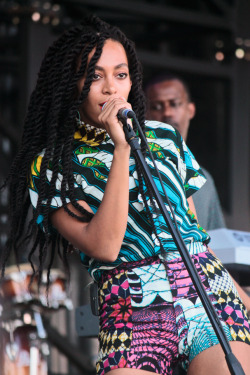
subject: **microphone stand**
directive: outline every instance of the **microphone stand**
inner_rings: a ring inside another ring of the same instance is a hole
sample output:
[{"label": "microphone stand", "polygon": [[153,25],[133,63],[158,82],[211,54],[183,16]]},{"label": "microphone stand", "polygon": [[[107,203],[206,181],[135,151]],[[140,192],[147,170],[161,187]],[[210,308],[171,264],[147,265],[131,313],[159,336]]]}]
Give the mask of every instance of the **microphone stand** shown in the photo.
[{"label": "microphone stand", "polygon": [[[218,339],[225,354],[225,358],[229,369],[232,375],[245,375],[241,365],[237,359],[233,354],[226,335],[216,312],[207,294],[194,265],[192,259],[180,234],[174,226],[153,179],[148,166],[142,153],[141,148],[135,133],[131,126],[127,122],[127,118],[123,117],[118,119],[123,123],[123,128],[125,135],[125,137],[136,159],[140,164],[144,178],[149,184],[154,194],[160,210],[172,236],[178,250],[191,278],[205,310]],[[138,128],[141,127],[140,126],[132,110],[132,115],[127,117],[133,118]]]}]

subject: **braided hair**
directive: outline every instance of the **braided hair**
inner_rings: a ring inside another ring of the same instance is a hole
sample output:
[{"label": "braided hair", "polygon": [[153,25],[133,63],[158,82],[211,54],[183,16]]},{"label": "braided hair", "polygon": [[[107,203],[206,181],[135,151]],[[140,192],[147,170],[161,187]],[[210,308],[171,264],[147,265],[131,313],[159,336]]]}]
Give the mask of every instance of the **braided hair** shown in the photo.
[{"label": "braided hair", "polygon": [[[95,66],[102,53],[103,46],[106,40],[110,39],[120,42],[123,46],[127,55],[132,86],[128,99],[144,132],[145,101],[142,86],[142,69],[136,54],[134,44],[116,27],[108,24],[97,17],[91,16],[78,25],[63,33],[61,37],[49,48],[42,62],[36,86],[32,94],[28,108],[20,149],[15,159],[5,184],[9,186],[11,199],[10,204],[10,233],[6,248],[2,255],[2,276],[11,251],[14,251],[18,262],[18,254],[23,253],[29,240],[32,244],[28,257],[35,274],[35,269],[32,262],[32,256],[37,249],[39,256],[38,281],[41,277],[46,262],[48,281],[50,272],[56,252],[58,251],[68,272],[67,254],[69,243],[57,233],[52,234],[49,225],[50,204],[52,200],[59,171],[59,165],[62,165],[62,172],[61,194],[62,204],[68,214],[84,222],[90,221],[93,215],[77,203],[74,191],[74,181],[71,158],[72,150],[76,128],[76,119],[79,108],[88,95],[95,71]],[[44,154],[40,169],[40,182],[39,193],[36,210],[30,215],[31,204],[27,187],[32,163],[36,155],[44,150]],[[66,191],[72,205],[79,212],[79,216],[68,209],[66,199]],[[46,184],[46,174],[48,163],[50,163],[52,174],[50,185]],[[86,78],[81,92],[77,92],[77,83],[84,73]],[[42,212],[43,218],[43,232],[37,225],[37,219]],[[95,47],[95,53],[87,65],[88,55]],[[140,189],[142,194],[142,181],[140,177]]]}]

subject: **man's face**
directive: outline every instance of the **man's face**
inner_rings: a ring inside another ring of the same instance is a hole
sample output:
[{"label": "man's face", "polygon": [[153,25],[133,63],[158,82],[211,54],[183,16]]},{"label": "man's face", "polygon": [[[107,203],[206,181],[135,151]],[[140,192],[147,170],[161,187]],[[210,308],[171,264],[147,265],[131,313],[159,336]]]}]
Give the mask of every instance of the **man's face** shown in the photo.
[{"label": "man's face", "polygon": [[166,123],[171,125],[177,129],[180,133],[184,140],[186,141],[187,137],[190,120],[194,117],[195,113],[195,106],[193,102],[189,102],[187,93],[182,83],[179,80],[175,79],[154,84],[150,86],[146,89],[146,95],[148,103],[147,114],[147,119],[154,120]]}]

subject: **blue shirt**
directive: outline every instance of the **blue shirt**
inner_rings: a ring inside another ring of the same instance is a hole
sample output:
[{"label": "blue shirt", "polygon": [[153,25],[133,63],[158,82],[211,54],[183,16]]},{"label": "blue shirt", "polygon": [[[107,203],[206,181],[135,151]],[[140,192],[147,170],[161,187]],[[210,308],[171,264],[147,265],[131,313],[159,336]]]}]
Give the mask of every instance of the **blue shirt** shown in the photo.
[{"label": "blue shirt", "polygon": [[[206,180],[197,162],[177,131],[172,126],[154,121],[146,121],[146,137],[162,179],[165,189],[173,208],[179,230],[190,253],[192,254],[204,251],[204,243],[209,242],[209,236],[199,225],[194,215],[189,208],[187,199],[204,184]],[[169,260],[180,256],[173,239],[162,215],[154,210],[150,202],[146,185],[143,183],[144,192],[153,216],[156,229],[166,254],[162,254],[157,238],[153,232],[152,227],[148,219],[144,203],[138,188],[139,184],[135,161],[132,154],[129,161],[129,208],[127,228],[118,257],[115,262],[109,263],[98,261],[81,253],[81,260],[88,269],[92,277],[98,281],[102,271],[114,268],[124,262],[136,261],[156,255],[163,256]],[[114,145],[108,134],[101,142],[90,145],[77,131],[75,138],[74,148],[72,152],[73,169],[75,184],[75,195],[78,200],[85,200],[95,214],[98,209],[103,197],[105,188],[113,158]],[[32,165],[31,182],[29,187],[32,206],[36,207],[39,191],[39,168],[44,152],[37,156]],[[60,195],[61,177],[59,173],[55,190],[55,195],[51,203],[51,209],[54,210],[62,206]],[[146,161],[164,203],[166,202],[159,180],[152,162],[147,154]],[[52,176],[52,172],[48,167],[47,174],[48,185]],[[42,227],[43,218],[41,214],[38,218],[38,224]],[[167,203],[166,208],[170,212]]]}]

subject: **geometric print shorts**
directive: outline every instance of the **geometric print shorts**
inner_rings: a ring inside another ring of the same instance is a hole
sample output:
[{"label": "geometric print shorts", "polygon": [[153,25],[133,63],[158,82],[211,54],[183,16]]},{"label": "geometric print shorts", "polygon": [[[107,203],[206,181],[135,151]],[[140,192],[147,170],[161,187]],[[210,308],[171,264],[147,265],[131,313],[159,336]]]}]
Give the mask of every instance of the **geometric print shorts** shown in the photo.
[{"label": "geometric print shorts", "polygon": [[[99,343],[100,347],[97,362],[97,374],[102,375],[113,369],[122,368],[142,369],[159,374],[171,374],[179,361],[185,370],[195,356],[207,348],[219,343],[209,320],[181,258],[176,259],[166,262],[156,257],[151,257],[137,262],[125,263],[118,267],[103,274],[99,287],[100,328]],[[250,344],[250,328],[247,313],[230,276],[219,260],[208,251],[191,256],[207,293],[222,323],[223,328],[229,341],[236,340]]]}]

